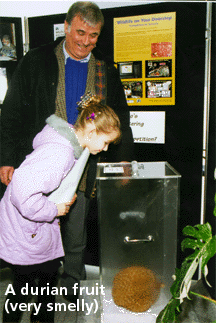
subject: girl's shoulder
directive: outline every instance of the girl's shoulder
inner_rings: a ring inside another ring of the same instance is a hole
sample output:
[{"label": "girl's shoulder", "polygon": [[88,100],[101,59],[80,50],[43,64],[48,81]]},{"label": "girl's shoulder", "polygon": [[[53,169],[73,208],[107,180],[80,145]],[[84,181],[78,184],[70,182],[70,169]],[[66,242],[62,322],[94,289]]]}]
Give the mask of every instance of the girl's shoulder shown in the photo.
[{"label": "girl's shoulder", "polygon": [[57,132],[57,134],[62,136],[64,139],[68,141],[68,143],[72,146],[76,158],[79,158],[83,151],[83,149],[80,145],[79,143],[73,127],[72,125],[71,125],[61,118],[55,115],[52,115],[48,118],[47,118],[46,122],[53,130]]}]

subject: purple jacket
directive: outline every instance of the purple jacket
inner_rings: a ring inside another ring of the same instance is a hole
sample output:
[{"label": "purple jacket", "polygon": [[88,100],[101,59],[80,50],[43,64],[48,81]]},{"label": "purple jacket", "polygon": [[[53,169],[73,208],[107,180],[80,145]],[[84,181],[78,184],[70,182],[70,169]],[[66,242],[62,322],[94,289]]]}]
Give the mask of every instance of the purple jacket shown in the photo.
[{"label": "purple jacket", "polygon": [[47,199],[47,195],[59,186],[62,180],[67,174],[81,154],[83,150],[79,145],[73,130],[68,123],[54,115],[47,119],[47,124],[39,134],[34,138],[33,145],[34,150],[14,172],[11,183],[9,184],[3,197],[0,202],[0,258],[12,264],[27,265],[42,263],[56,258],[64,256],[64,252],[60,232],[59,219],[56,218],[58,211],[56,205]]}]

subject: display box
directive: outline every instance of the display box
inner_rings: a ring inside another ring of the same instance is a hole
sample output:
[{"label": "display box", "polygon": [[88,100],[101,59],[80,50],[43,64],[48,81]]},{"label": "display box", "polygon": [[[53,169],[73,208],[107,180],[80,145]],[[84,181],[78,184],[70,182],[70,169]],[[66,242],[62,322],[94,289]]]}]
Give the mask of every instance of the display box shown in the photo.
[{"label": "display box", "polygon": [[[181,175],[166,162],[134,162],[130,163],[98,163],[97,170],[97,188],[98,208],[100,235],[100,283],[104,288],[104,294],[102,297],[102,322],[125,322],[154,322],[159,312],[168,302],[171,296],[170,289],[173,281],[172,277],[175,273],[177,253],[177,229],[179,209],[179,184]],[[160,290],[157,300],[147,311],[137,313],[115,304],[112,293],[114,277],[123,269],[128,268],[133,266],[142,267],[152,271],[160,281],[163,287]]]}]

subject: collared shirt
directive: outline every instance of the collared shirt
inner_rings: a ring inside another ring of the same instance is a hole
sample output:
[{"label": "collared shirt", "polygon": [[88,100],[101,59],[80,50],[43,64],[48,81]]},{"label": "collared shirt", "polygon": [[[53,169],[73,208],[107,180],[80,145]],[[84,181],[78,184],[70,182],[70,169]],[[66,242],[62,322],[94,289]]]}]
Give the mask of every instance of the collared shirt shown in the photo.
[{"label": "collared shirt", "polygon": [[[65,58],[65,64],[66,66],[66,62],[68,58],[73,59],[71,60],[76,60],[74,59],[70,56],[66,50],[65,45],[66,41],[64,41],[63,46],[63,51]],[[79,60],[79,62],[84,63],[88,63],[90,59],[91,55],[91,52],[90,52],[87,57],[83,58],[84,59]]]}]

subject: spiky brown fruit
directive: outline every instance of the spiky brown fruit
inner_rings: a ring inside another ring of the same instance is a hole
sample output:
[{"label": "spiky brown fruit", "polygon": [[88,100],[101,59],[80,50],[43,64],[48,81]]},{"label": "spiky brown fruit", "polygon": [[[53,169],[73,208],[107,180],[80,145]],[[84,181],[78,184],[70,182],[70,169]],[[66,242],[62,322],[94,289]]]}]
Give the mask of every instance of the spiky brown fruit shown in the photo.
[{"label": "spiky brown fruit", "polygon": [[112,296],[115,304],[133,312],[144,312],[148,310],[156,301],[160,293],[160,289],[162,286],[161,282],[159,281],[153,271],[144,267],[140,266],[133,266],[120,270],[113,279]]}]

